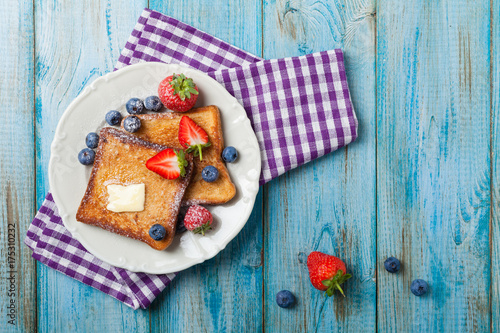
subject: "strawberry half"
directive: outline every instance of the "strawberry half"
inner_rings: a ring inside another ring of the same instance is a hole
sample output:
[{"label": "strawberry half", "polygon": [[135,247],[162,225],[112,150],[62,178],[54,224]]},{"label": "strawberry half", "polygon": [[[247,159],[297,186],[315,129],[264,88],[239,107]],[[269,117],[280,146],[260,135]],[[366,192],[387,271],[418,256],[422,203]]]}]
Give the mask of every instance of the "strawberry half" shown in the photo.
[{"label": "strawberry half", "polygon": [[178,75],[174,74],[161,81],[158,87],[158,96],[166,108],[178,112],[185,112],[192,108],[196,102],[199,93],[197,87],[191,78],[186,78],[184,74]]},{"label": "strawberry half", "polygon": [[163,150],[159,153],[151,158],[146,162],[146,167],[150,170],[158,174],[164,178],[169,179],[176,179],[180,176],[184,177],[186,173],[185,168],[188,164],[185,158],[184,151],[181,150],[177,151],[173,149],[168,148]]},{"label": "strawberry half", "polygon": [[206,132],[190,118],[187,116],[183,116],[180,121],[179,128],[179,133],[178,138],[181,145],[185,148],[187,153],[193,152],[193,156],[199,156],[201,162],[202,158],[202,149],[211,145],[208,141],[208,136]]},{"label": "strawberry half", "polygon": [[339,290],[344,297],[345,297],[344,293],[340,285],[347,280],[352,277],[351,274],[346,274],[346,267],[344,262],[340,259],[334,256],[315,251],[310,253],[307,260],[307,265],[309,272],[309,276],[312,284],[316,289],[326,291],[327,296],[332,296],[335,289]]}]

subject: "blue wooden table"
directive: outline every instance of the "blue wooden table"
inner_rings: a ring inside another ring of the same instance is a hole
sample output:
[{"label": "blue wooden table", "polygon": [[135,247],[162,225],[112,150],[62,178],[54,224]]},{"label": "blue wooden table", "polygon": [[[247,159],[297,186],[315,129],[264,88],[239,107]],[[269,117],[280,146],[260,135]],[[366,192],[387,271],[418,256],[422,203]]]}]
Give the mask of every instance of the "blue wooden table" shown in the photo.
[{"label": "blue wooden table", "polygon": [[[24,1],[0,0],[0,128],[1,223],[0,238],[0,327],[2,332],[345,332],[402,331],[425,332],[500,332],[500,0],[335,0],[188,0]],[[161,11],[264,58],[291,56],[340,47],[344,49],[352,98],[360,123],[357,142],[290,172],[264,186],[260,191],[252,216],[241,233],[215,258],[183,272],[147,310],[132,310],[112,298],[34,261],[28,248],[22,242],[28,226],[48,189],[47,168],[54,131],[61,113],[88,83],[112,70],[122,48],[144,6]],[[307,254],[315,249],[342,257],[354,277],[345,284],[346,299],[338,296],[328,299],[309,285],[306,263]],[[284,310],[275,305],[275,293],[289,288],[299,300],[294,308]],[[416,277],[429,281],[430,292],[421,298],[411,295],[409,285]],[[388,274],[382,265],[387,256],[396,256],[404,263],[400,274]],[[10,300],[16,301],[15,325],[8,324]]]}]

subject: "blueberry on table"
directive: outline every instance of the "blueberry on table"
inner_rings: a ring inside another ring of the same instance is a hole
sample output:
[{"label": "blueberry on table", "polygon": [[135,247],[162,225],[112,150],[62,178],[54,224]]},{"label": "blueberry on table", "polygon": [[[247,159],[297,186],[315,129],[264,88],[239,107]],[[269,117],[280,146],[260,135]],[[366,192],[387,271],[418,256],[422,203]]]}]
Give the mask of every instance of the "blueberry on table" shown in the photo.
[{"label": "blueberry on table", "polygon": [[84,165],[92,165],[94,161],[95,157],[95,153],[92,149],[88,148],[84,148],[79,152],[78,157],[79,162]]},{"label": "blueberry on table", "polygon": [[202,171],[202,179],[206,181],[207,182],[212,182],[216,181],[219,175],[218,169],[213,166],[209,165],[211,166],[206,166]]},{"label": "blueberry on table", "polygon": [[411,283],[411,287],[410,288],[412,293],[416,296],[420,296],[425,294],[428,290],[428,285],[426,281],[421,279],[416,279]]},{"label": "blueberry on table", "polygon": [[97,148],[99,140],[99,137],[97,133],[93,132],[90,132],[86,137],[86,143],[87,147],[92,149]]},{"label": "blueberry on table", "polygon": [[132,133],[136,132],[139,130],[141,126],[141,122],[139,118],[135,116],[130,116],[126,118],[125,117],[123,124],[124,129],[129,132]]},{"label": "blueberry on table", "polygon": [[160,111],[163,105],[161,101],[158,96],[148,96],[144,101],[144,107],[148,110],[157,112]]},{"label": "blueberry on table", "polygon": [[229,146],[225,148],[222,153],[222,157],[225,162],[230,163],[234,162],[237,159],[238,155],[237,151],[234,147],[230,146]]},{"label": "blueberry on table", "polygon": [[390,257],[386,259],[384,263],[384,266],[387,271],[391,273],[395,273],[399,271],[400,269],[400,262],[397,258],[393,257]]},{"label": "blueberry on table", "polygon": [[277,293],[276,298],[277,305],[283,308],[287,308],[294,304],[295,300],[294,296],[290,291],[286,290],[282,290]]},{"label": "blueberry on table", "polygon": [[112,126],[114,126],[119,125],[122,119],[122,117],[121,113],[115,110],[111,110],[105,115],[105,119],[108,124]]},{"label": "blueberry on table", "polygon": [[143,101],[138,98],[131,98],[126,104],[126,109],[129,114],[140,114],[143,112],[144,106]]},{"label": "blueberry on table", "polygon": [[162,240],[165,236],[166,234],[166,230],[162,225],[158,224],[154,224],[150,229],[149,232],[149,236],[150,234],[151,238],[157,241],[158,241]]}]

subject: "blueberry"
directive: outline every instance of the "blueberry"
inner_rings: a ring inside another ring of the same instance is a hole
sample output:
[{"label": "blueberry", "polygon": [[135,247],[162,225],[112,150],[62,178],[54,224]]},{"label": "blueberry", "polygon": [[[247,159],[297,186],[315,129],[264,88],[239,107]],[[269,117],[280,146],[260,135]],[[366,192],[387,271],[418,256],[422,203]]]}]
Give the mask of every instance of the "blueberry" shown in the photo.
[{"label": "blueberry", "polygon": [[86,137],[86,146],[92,149],[97,148],[99,140],[99,137],[97,133],[93,132],[90,132]]},{"label": "blueberry", "polygon": [[141,126],[141,122],[139,118],[135,116],[128,116],[128,117],[124,119],[123,126],[125,130],[131,133],[133,133],[139,130]]},{"label": "blueberry", "polygon": [[424,295],[428,290],[428,286],[427,282],[421,279],[415,279],[411,284],[411,288],[410,286],[411,291],[414,295],[419,296]]},{"label": "blueberry", "polygon": [[158,241],[162,240],[165,236],[166,234],[166,230],[162,225],[158,224],[154,224],[150,229],[149,231],[149,235],[155,240]]},{"label": "blueberry", "polygon": [[384,263],[384,266],[387,271],[391,273],[395,273],[399,271],[400,269],[400,262],[397,258],[393,257],[390,257],[386,259]]},{"label": "blueberry", "polygon": [[218,179],[219,174],[218,169],[213,166],[206,166],[202,171],[202,178],[207,182],[213,182]]},{"label": "blueberry", "polygon": [[79,162],[84,165],[89,165],[93,164],[95,157],[95,153],[92,149],[88,148],[84,148],[79,152],[78,157]]},{"label": "blueberry", "polygon": [[121,113],[115,110],[111,110],[113,111],[109,111],[105,116],[105,119],[108,124],[112,126],[114,126],[119,125],[122,119],[122,117]]},{"label": "blueberry", "polygon": [[236,149],[234,147],[230,146],[229,146],[225,148],[222,153],[222,157],[225,162],[230,163],[234,162],[237,158],[238,157],[238,153]]},{"label": "blueberry", "polygon": [[144,106],[143,101],[138,98],[131,98],[126,104],[126,109],[128,113],[133,114],[139,114],[143,112]]},{"label": "blueberry", "polygon": [[161,110],[162,106],[163,106],[161,100],[156,96],[148,96],[144,101],[144,107],[148,110],[157,112]]},{"label": "blueberry", "polygon": [[294,304],[295,300],[294,296],[290,291],[286,290],[280,290],[276,295],[276,301],[278,305],[279,306],[283,308],[287,308]]}]

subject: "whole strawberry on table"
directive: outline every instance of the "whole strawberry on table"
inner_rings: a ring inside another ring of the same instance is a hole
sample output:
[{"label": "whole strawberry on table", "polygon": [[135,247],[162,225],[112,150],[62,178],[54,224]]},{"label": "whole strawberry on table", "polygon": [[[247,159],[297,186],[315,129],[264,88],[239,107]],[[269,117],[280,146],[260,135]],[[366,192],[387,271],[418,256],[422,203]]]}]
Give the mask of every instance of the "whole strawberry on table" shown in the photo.
[{"label": "whole strawberry on table", "polygon": [[311,282],[314,287],[319,290],[326,291],[326,295],[332,296],[335,290],[338,290],[345,298],[345,295],[340,285],[353,276],[350,274],[346,274],[346,267],[344,262],[339,258],[320,252],[314,251],[309,254],[307,261],[307,265]]},{"label": "whole strawberry on table", "polygon": [[176,112],[185,112],[189,110],[193,107],[197,100],[199,92],[197,87],[191,78],[188,78],[183,74],[176,75],[175,73],[172,75],[167,77],[159,83],[158,91],[158,95],[161,101],[166,108]]}]

